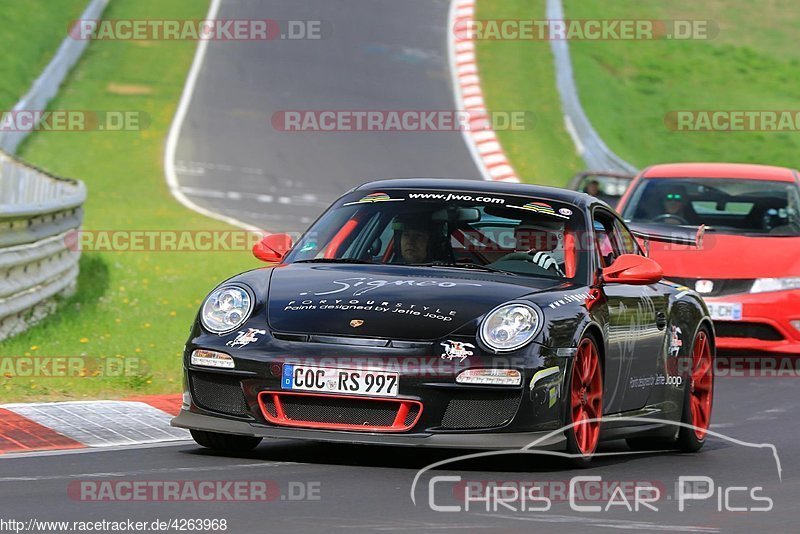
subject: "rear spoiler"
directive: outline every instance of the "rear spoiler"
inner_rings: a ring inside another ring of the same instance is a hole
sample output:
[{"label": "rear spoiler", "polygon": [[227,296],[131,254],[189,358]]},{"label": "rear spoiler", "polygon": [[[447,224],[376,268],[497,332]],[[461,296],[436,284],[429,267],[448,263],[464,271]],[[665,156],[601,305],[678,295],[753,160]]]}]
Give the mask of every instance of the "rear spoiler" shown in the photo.
[{"label": "rear spoiler", "polygon": [[698,249],[702,249],[704,236],[706,228],[704,224],[695,229],[683,227],[677,227],[671,228],[667,225],[657,224],[644,224],[629,224],[630,232],[636,237],[642,239],[645,243],[645,248],[649,255],[649,242],[652,241],[682,245],[692,246]]}]

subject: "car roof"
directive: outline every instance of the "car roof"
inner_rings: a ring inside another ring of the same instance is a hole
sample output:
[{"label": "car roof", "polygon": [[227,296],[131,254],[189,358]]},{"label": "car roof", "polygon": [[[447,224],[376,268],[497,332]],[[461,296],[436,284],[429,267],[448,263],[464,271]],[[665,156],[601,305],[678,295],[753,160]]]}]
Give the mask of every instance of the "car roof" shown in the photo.
[{"label": "car roof", "polygon": [[571,204],[583,208],[596,204],[609,207],[605,202],[585,193],[561,188],[528,184],[464,179],[432,178],[401,178],[371,181],[363,184],[352,190],[411,189],[504,194],[526,196],[553,200]]},{"label": "car roof", "polygon": [[794,182],[797,178],[797,171],[789,168],[765,165],[729,163],[673,163],[671,164],[659,164],[648,167],[642,174],[642,178],[714,178],[747,179]]}]

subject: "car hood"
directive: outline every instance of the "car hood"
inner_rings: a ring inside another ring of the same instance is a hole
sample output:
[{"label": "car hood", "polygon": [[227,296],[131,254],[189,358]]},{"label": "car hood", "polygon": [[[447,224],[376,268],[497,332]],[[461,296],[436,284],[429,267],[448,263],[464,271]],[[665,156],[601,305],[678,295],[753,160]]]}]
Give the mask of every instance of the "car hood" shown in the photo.
[{"label": "car hood", "polygon": [[459,269],[431,268],[417,268],[405,266],[292,264],[275,268],[272,273],[268,297],[268,325],[276,332],[357,336],[407,340],[434,340],[445,336],[504,302],[565,284],[556,280],[518,276],[514,277]]},{"label": "car hood", "polygon": [[756,278],[796,276],[800,275],[800,237],[749,237],[737,235],[719,234],[709,232],[705,235],[701,249],[679,245],[651,242],[650,247],[650,256],[661,265],[666,277],[725,279],[752,279]]}]

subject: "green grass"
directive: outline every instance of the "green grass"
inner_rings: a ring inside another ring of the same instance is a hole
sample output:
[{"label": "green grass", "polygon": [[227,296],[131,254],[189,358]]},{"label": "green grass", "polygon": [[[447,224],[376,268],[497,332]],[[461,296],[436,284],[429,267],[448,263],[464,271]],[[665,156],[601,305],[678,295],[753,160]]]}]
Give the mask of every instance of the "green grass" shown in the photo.
[{"label": "green grass", "polygon": [[52,58],[58,47],[67,35],[67,30],[70,22],[78,18],[88,4],[88,0],[5,0],[0,3],[0,49],[4,51],[0,67],[0,110],[7,110],[12,108],[23,94],[27,92],[33,82]]},{"label": "green grass", "polygon": [[[132,376],[116,378],[0,378],[0,398],[5,401],[34,399],[117,398],[129,395],[180,391],[181,352],[200,301],[213,286],[230,275],[260,265],[247,251],[237,252],[87,252],[82,255],[78,294],[63,302],[58,312],[30,330],[0,344],[1,356],[86,356],[94,358],[139,358],[141,371]],[[44,132],[35,134],[23,145],[21,157],[56,174],[85,180],[89,192],[83,228],[93,230],[194,230],[231,229],[181,207],[169,194],[162,169],[164,143],[197,43],[187,41],[127,42],[102,41],[93,43],[50,107],[60,109],[139,110],[149,114],[151,124],[143,131],[62,133]],[[195,0],[114,0],[104,15],[108,18],[200,19],[205,15],[208,3]],[[110,86],[146,86],[152,93],[145,95],[119,94],[118,90],[108,90]]]},{"label": "green grass", "polygon": [[571,51],[581,101],[594,126],[612,150],[638,166],[670,161],[727,161],[799,166],[800,132],[675,132],[666,126],[664,117],[673,110],[800,110],[800,87],[796,82],[800,66],[800,50],[794,39],[800,15],[793,0],[777,0],[767,3],[755,0],[643,2],[639,0],[565,0],[567,19],[704,19],[713,21],[721,30],[714,39],[685,41],[629,41],[571,42]]},{"label": "green grass", "polygon": [[[477,57],[482,86],[488,109],[502,111],[530,111],[535,115],[534,127],[520,131],[498,131],[499,140],[515,169],[524,182],[563,186],[574,173],[582,169],[582,163],[564,126],[560,100],[555,87],[555,76],[550,45],[547,41],[525,41],[479,40],[477,44]],[[476,19],[545,19],[545,0],[479,0]]]}]

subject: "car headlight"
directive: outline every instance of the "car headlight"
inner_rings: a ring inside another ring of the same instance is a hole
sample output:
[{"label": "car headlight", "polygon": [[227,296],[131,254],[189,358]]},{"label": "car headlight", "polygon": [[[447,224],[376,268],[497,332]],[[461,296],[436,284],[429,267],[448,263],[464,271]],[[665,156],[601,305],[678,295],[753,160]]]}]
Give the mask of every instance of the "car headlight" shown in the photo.
[{"label": "car headlight", "polygon": [[496,352],[504,352],[516,350],[531,341],[540,329],[542,322],[540,310],[532,305],[521,303],[509,303],[497,307],[484,318],[479,331],[480,340],[489,348]]},{"label": "car headlight", "polygon": [[252,311],[253,303],[251,296],[245,289],[235,286],[226,286],[213,291],[207,298],[203,305],[201,313],[201,320],[204,327],[211,332],[221,334],[229,332],[240,326],[248,317]]},{"label": "car headlight", "polygon": [[800,289],[800,277],[790,277],[786,278],[764,278],[756,279],[750,291],[752,293],[756,293]]}]

